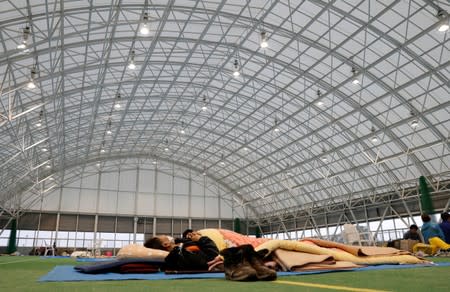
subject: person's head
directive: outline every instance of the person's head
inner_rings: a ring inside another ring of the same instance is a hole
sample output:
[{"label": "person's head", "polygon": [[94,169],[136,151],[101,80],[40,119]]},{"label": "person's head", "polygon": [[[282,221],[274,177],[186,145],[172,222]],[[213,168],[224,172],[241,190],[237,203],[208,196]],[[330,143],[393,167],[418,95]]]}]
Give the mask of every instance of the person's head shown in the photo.
[{"label": "person's head", "polygon": [[449,221],[450,215],[448,212],[445,212],[441,214],[442,223],[443,222]]},{"label": "person's head", "polygon": [[189,234],[193,232],[193,229],[186,229],[182,234],[182,238],[187,239]]},{"label": "person's head", "polygon": [[410,227],[410,232],[415,233],[417,233],[418,229],[418,226],[414,224],[413,223]]},{"label": "person's head", "polygon": [[150,248],[168,251],[170,251],[174,248],[175,244],[174,243],[169,236],[164,235],[160,235],[155,237],[154,237],[147,240],[144,244],[145,247]]},{"label": "person's head", "polygon": [[429,215],[425,213],[424,212],[421,216],[421,218],[423,222],[427,222],[431,221],[431,219]]}]

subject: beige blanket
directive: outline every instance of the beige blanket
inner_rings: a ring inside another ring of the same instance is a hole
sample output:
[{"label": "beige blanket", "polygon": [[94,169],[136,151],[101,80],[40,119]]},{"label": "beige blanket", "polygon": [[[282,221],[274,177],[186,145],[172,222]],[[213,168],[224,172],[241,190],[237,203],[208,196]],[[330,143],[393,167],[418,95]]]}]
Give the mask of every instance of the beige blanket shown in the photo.
[{"label": "beige blanket", "polygon": [[[410,264],[429,263],[429,262],[411,255],[403,254],[405,255],[393,255],[391,254],[387,255],[380,253],[376,253],[378,255],[360,256],[356,256],[344,250],[336,248],[326,248],[315,245],[317,244],[296,241],[284,240],[272,240],[257,246],[256,251],[266,249],[272,252],[278,249],[283,249],[293,251],[298,251],[318,255],[325,255],[332,256],[337,261],[341,261],[350,262],[359,265],[388,264]],[[375,252],[375,250],[371,251]]]},{"label": "beige blanket", "polygon": [[331,241],[324,240],[312,238],[305,238],[300,241],[307,242],[311,242],[318,246],[326,248],[337,248],[347,252],[355,256],[364,256],[397,255],[404,255],[411,254],[407,251],[401,250],[395,248],[387,247],[365,246],[356,246],[348,245]]}]

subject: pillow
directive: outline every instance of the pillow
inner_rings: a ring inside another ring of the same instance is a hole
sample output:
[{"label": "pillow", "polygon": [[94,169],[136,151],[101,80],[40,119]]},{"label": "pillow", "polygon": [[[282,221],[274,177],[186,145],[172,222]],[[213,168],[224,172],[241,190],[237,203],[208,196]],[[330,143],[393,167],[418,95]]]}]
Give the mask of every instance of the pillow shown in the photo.
[{"label": "pillow", "polygon": [[164,262],[165,258],[170,252],[156,249],[148,248],[141,245],[135,244],[131,244],[121,248],[117,254],[117,258],[120,259],[138,258],[143,259],[152,260],[156,262]]}]

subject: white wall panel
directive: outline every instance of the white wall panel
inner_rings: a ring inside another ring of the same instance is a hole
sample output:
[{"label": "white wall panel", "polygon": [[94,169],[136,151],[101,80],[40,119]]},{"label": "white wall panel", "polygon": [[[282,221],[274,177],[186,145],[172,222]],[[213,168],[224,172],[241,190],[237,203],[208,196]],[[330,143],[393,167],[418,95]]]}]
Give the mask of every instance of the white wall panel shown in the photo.
[{"label": "white wall panel", "polygon": [[194,181],[192,181],[192,194],[195,195],[203,195],[204,193],[204,186],[202,182]]},{"label": "white wall panel", "polygon": [[83,177],[81,187],[84,188],[92,188],[97,189],[98,187],[98,174],[94,174],[94,175],[85,176]]},{"label": "white wall panel", "polygon": [[135,194],[130,192],[119,192],[118,197],[118,202],[117,213],[120,214],[134,214],[135,198]]},{"label": "white wall panel", "polygon": [[76,189],[64,188],[62,193],[61,204],[61,210],[64,211],[74,212],[78,211],[79,194],[80,190]]},{"label": "white wall panel", "polygon": [[101,187],[102,189],[113,190],[117,190],[119,175],[118,177],[118,172],[111,172],[106,173],[102,173],[101,178]]},{"label": "white wall panel", "polygon": [[169,175],[165,173],[159,171],[157,175],[158,182],[157,185],[157,192],[160,193],[165,193],[167,194],[172,193],[172,187],[173,179],[172,175]]},{"label": "white wall panel", "polygon": [[220,206],[221,210],[221,217],[224,218],[233,218],[232,206],[231,208],[230,203],[230,202],[225,200],[221,198],[220,200],[221,202]]},{"label": "white wall panel", "polygon": [[81,189],[79,207],[79,212],[88,212],[93,213],[96,211],[97,197],[97,190],[85,189]]},{"label": "white wall panel", "polygon": [[[232,201],[219,199],[220,193],[228,192],[212,180],[199,174],[193,174],[193,180],[189,181],[190,170],[185,169],[175,166],[161,162],[156,169],[154,164],[141,164],[135,168],[122,170],[105,167],[105,172],[96,168],[86,173],[77,180],[70,183],[72,188],[63,186],[63,190],[60,205],[59,198],[59,189],[55,189],[44,199],[43,210],[50,211],[57,211],[61,204],[60,212],[74,212],[111,215],[127,215],[177,217],[216,219],[230,219],[236,216],[241,217],[245,214],[242,209],[234,210],[230,205]],[[40,210],[40,202],[36,202],[31,210]],[[99,178],[100,180],[100,190],[97,189]],[[26,202],[31,202],[33,198],[31,197]],[[208,185],[207,189],[204,185],[205,181]]]},{"label": "white wall panel", "polygon": [[139,193],[138,195],[137,214],[143,216],[150,216],[154,215],[154,195],[152,194],[147,194]]},{"label": "white wall panel", "polygon": [[233,212],[234,217],[244,218],[245,216],[245,211],[244,207],[237,205],[239,206],[234,206],[234,214]]},{"label": "white wall panel", "polygon": [[154,191],[154,184],[155,172],[150,170],[144,170],[140,169],[139,172],[139,192],[148,192],[153,193]]},{"label": "white wall panel", "polygon": [[70,182],[64,185],[65,187],[72,188],[79,188],[80,186],[80,182],[82,182],[78,179],[75,180]]},{"label": "white wall panel", "polygon": [[200,217],[202,218],[205,217],[205,201],[203,196],[192,196],[191,212],[190,216],[195,218]]},{"label": "white wall panel", "polygon": [[183,194],[187,195],[189,192],[189,180],[185,179],[186,178],[175,177],[174,180],[174,193],[177,194]]},{"label": "white wall panel", "polygon": [[129,170],[125,171],[121,171],[120,174],[119,182],[120,182],[119,186],[119,190],[124,191],[129,191],[133,192],[136,191],[136,187],[137,171],[135,170]]},{"label": "white wall panel", "polygon": [[159,194],[157,195],[156,196],[156,216],[172,216],[172,196],[170,195],[163,194]]},{"label": "white wall panel", "polygon": [[[60,189],[59,188],[55,188],[54,190],[44,196],[42,204],[42,209],[45,210],[54,211],[52,210],[57,210],[59,206],[60,193]],[[38,200],[32,209],[35,208],[40,208],[40,200]]]},{"label": "white wall panel", "polygon": [[208,218],[218,218],[219,213],[218,202],[218,198],[216,197],[206,197],[205,200],[205,207],[206,205],[205,212],[205,217]]},{"label": "white wall panel", "polygon": [[175,195],[174,198],[174,213],[176,217],[188,217],[189,215],[189,197],[185,195]]},{"label": "white wall panel", "polygon": [[101,213],[111,213],[115,214],[116,212],[117,191],[107,191],[101,190],[100,193],[99,197],[99,201],[98,212]]}]

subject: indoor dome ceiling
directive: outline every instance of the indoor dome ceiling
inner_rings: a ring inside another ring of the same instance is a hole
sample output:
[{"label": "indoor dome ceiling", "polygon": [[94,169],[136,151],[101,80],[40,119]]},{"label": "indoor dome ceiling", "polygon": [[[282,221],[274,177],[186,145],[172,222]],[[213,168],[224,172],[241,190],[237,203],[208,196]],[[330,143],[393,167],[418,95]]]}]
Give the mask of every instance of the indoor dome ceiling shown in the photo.
[{"label": "indoor dome ceiling", "polygon": [[[249,206],[260,219],[281,212],[303,209],[313,203],[318,206],[408,188],[422,175],[436,181],[449,180],[449,102],[449,32],[439,32],[442,21],[448,22],[449,3],[445,1],[236,1],[27,1],[1,1],[0,16],[0,60],[1,86],[0,147],[0,207],[12,196],[25,191],[42,191],[42,181],[52,173],[60,185],[64,183],[64,173],[74,168],[102,161],[136,157],[149,157],[173,162],[203,172],[227,187],[236,201]],[[261,38],[267,39],[267,47],[261,48]],[[140,33],[145,23],[149,34]],[[30,78],[34,80],[35,88],[29,89]]]}]

